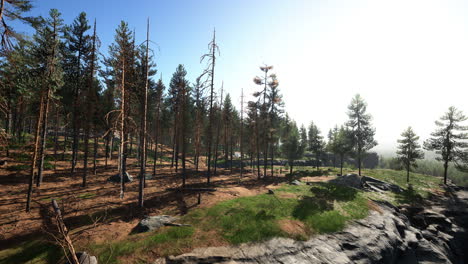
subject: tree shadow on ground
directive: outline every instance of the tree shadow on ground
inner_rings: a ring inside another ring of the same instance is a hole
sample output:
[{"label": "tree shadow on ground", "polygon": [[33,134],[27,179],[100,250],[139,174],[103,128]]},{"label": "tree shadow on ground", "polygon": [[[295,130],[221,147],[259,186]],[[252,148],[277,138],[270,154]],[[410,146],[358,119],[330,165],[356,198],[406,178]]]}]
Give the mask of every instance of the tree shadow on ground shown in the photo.
[{"label": "tree shadow on ground", "polygon": [[335,201],[345,202],[354,200],[358,194],[357,190],[350,188],[327,183],[317,183],[310,189],[311,195],[303,196],[299,201],[298,205],[293,209],[292,216],[304,222],[319,233],[334,232],[340,230],[344,227],[347,218],[344,214],[340,213],[340,210],[335,210],[334,205]]},{"label": "tree shadow on ground", "polygon": [[314,183],[314,187],[311,187],[310,191],[315,194],[315,197],[327,199],[327,200],[348,201],[355,199],[358,192],[356,189],[329,183],[320,182],[318,183]]},{"label": "tree shadow on ground", "polygon": [[409,184],[408,188],[399,193],[396,194],[396,199],[398,203],[403,204],[409,204],[413,205],[417,204],[421,204],[424,202],[424,198],[419,194],[417,193],[411,184]]}]

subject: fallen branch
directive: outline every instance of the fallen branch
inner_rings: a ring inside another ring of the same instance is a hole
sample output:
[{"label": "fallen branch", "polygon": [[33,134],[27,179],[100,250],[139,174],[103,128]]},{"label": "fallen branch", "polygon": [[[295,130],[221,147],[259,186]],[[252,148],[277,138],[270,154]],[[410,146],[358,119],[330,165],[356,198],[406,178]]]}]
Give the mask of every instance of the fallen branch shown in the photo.
[{"label": "fallen branch", "polygon": [[68,234],[68,230],[63,221],[62,215],[59,207],[55,199],[53,199],[52,202],[52,206],[55,212],[56,216],[57,225],[59,232],[63,237],[63,239],[71,255],[71,260],[69,261],[73,264],[80,264],[80,263],[77,258],[75,250],[72,243],[71,239]]}]

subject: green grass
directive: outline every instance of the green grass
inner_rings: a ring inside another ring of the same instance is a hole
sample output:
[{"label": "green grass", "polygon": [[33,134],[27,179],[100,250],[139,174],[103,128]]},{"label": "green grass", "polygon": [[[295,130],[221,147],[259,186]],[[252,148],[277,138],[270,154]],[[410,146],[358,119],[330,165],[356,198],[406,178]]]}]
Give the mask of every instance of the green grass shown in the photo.
[{"label": "green grass", "polygon": [[[275,191],[277,196],[265,194],[225,201],[207,209],[194,211],[185,217],[188,222],[197,223],[202,223],[200,227],[205,230],[215,228],[228,241],[233,244],[264,240],[274,237],[296,237],[281,230],[277,220],[288,219],[303,221],[313,233],[325,233],[341,230],[345,225],[347,220],[366,217],[368,213],[367,201],[361,193],[352,189],[323,183],[310,186],[306,185],[298,186],[285,186]],[[297,194],[296,198],[281,198],[283,193]]]},{"label": "green grass", "polygon": [[384,169],[374,169],[372,170],[364,170],[362,174],[368,176],[372,177],[391,183],[398,185],[405,189],[410,189],[409,187],[411,184],[411,190],[403,194],[408,197],[419,195],[423,198],[427,198],[433,190],[441,190],[439,184],[443,183],[440,177],[431,176],[415,173],[410,173],[410,177],[409,186],[406,180],[406,171],[400,171]]},{"label": "green grass", "polygon": [[147,252],[158,246],[161,250],[159,253],[164,256],[181,253],[179,249],[192,246],[193,241],[192,238],[194,231],[194,227],[172,227],[160,232],[156,231],[148,234],[137,235],[131,236],[127,239],[122,241],[99,244],[92,244],[86,249],[93,255],[97,256],[98,260],[98,263],[107,263],[112,264],[120,263],[119,258],[126,256],[142,256]]},{"label": "green grass", "polygon": [[62,257],[62,251],[60,247],[52,243],[40,240],[32,240],[20,244],[14,247],[4,250],[0,251],[0,264],[24,263],[33,264],[38,264],[59,263],[59,261]]},{"label": "green grass", "polygon": [[78,198],[85,199],[90,199],[95,197],[96,195],[96,193],[85,193],[78,195]]},{"label": "green grass", "polygon": [[[369,199],[388,201],[396,205],[404,203],[420,202],[431,195],[431,191],[440,190],[441,178],[412,173],[410,177],[410,187],[406,183],[406,175],[404,171],[398,171],[379,169],[373,170],[364,170],[363,174],[399,185],[406,190],[399,194],[388,192],[379,193],[373,192],[366,192],[327,183],[316,183],[312,185],[284,185],[275,190],[275,195],[263,194],[224,201],[209,208],[196,209],[181,218],[180,222],[190,224],[190,227],[171,227],[148,233],[130,235],[126,239],[118,241],[107,241],[103,243],[87,245],[77,249],[86,251],[98,257],[99,263],[127,263],[129,258],[135,263],[147,263],[150,256],[147,252],[161,256],[176,255],[182,253],[184,249],[189,249],[201,244],[213,235],[223,239],[232,244],[261,241],[276,237],[289,237],[295,239],[307,239],[309,235],[341,231],[349,220],[361,219],[367,216],[369,211]],[[20,263],[55,263],[60,254],[54,247],[44,242],[32,241],[4,251],[0,251],[0,264],[12,263],[15,258],[21,259]],[[282,231],[279,220],[292,220],[301,221],[305,226],[306,235],[300,236]],[[82,193],[78,197],[84,199],[94,198],[95,193]],[[338,169],[332,169],[330,174],[335,173]],[[199,236],[200,233],[210,235]],[[300,171],[314,171],[304,169]],[[343,173],[353,172],[349,170]]]}]

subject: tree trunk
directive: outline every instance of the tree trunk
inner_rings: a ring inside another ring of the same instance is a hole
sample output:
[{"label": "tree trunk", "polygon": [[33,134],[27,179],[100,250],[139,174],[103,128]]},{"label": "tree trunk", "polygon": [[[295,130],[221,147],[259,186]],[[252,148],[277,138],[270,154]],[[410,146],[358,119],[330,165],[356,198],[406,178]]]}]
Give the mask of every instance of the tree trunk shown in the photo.
[{"label": "tree trunk", "polygon": [[45,154],[46,142],[47,131],[48,113],[50,98],[50,94],[51,92],[49,87],[47,91],[45,103],[44,108],[44,115],[42,116],[43,120],[42,121],[41,138],[41,142],[39,154],[39,164],[38,173],[37,186],[38,188],[41,184],[43,179],[44,163]]},{"label": "tree trunk", "polygon": [[446,159],[444,162],[444,183],[446,186],[447,182],[448,166],[448,162]]},{"label": "tree trunk", "polygon": [[45,95],[42,95],[41,98],[40,104],[40,108],[37,119],[36,126],[33,155],[32,156],[31,168],[29,182],[27,197],[26,210],[26,212],[30,212],[30,207],[32,194],[35,175],[35,172],[40,141],[40,132],[42,124],[42,117],[44,113],[43,109],[44,105]]},{"label": "tree trunk", "polygon": [[[97,161],[98,145],[98,138],[96,134],[94,136],[94,145],[93,152],[94,150],[93,157],[93,175],[96,175],[97,173]],[[94,128],[94,133],[96,133],[96,131]]]},{"label": "tree trunk", "polygon": [[343,155],[340,155],[340,176],[344,175],[343,174],[343,157],[344,159]]},{"label": "tree trunk", "polygon": [[[89,124],[87,119],[86,123],[84,143],[84,153],[83,166],[83,170],[82,187],[85,188],[87,187],[87,181],[88,165],[89,145],[89,132],[90,134],[89,128]],[[89,108],[89,104],[88,107],[86,108]]]},{"label": "tree trunk", "polygon": [[140,158],[140,169],[139,190],[138,203],[141,208],[144,206],[144,188],[146,169],[146,149],[147,141],[146,143],[147,133],[147,115],[148,87],[149,65],[149,18],[147,24],[147,28],[146,51],[146,76],[145,85],[143,93],[142,116],[140,128],[140,150],[139,154]]}]

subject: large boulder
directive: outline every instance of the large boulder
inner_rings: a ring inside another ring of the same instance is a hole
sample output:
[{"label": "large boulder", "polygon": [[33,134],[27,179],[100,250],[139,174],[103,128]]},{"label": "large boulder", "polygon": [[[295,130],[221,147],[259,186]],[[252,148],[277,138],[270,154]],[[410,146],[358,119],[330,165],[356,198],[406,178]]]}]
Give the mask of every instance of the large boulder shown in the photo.
[{"label": "large boulder", "polygon": [[359,175],[355,174],[347,174],[343,176],[340,176],[332,180],[330,180],[330,182],[335,184],[345,186],[360,189],[364,188],[363,187],[362,179]]},{"label": "large boulder", "polygon": [[[118,173],[108,178],[108,181],[116,183],[120,183],[121,181],[120,173]],[[124,175],[123,179],[125,183],[132,182],[133,180],[133,178],[127,171]]]},{"label": "large boulder", "polygon": [[155,216],[149,216],[144,219],[140,221],[136,228],[135,232],[146,232],[156,230],[164,226],[169,225],[173,225],[173,223],[178,219],[176,218],[171,216],[165,215],[159,215]]}]

